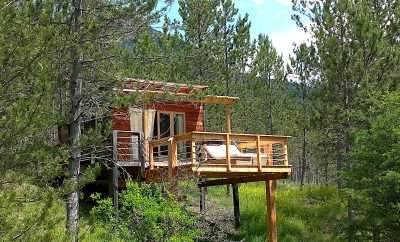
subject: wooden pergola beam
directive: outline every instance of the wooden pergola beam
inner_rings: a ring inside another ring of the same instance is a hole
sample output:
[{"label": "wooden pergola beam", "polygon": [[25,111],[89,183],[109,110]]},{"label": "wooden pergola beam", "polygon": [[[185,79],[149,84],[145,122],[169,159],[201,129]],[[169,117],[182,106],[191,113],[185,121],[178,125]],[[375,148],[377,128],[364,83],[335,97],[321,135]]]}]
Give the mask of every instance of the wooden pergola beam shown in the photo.
[{"label": "wooden pergola beam", "polygon": [[167,91],[149,90],[145,90],[124,88],[122,89],[115,89],[116,91],[129,92],[134,92],[142,94],[146,96],[161,96],[170,95],[172,96],[185,98],[186,101],[195,103],[206,104],[212,104],[229,106],[233,105],[239,101],[241,99],[238,97],[224,96],[210,95],[206,95],[205,97],[197,99],[195,97],[196,92],[184,93],[177,92],[173,91]]}]

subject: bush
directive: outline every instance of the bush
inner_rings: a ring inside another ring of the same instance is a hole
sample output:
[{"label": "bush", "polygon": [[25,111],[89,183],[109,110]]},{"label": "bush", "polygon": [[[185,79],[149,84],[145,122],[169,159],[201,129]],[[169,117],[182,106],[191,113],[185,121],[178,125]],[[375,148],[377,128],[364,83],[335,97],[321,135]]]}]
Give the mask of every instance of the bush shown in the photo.
[{"label": "bush", "polygon": [[118,213],[115,211],[110,198],[100,199],[98,194],[91,196],[96,200],[97,204],[91,211],[91,217],[92,223],[105,228],[113,237],[108,239],[116,240],[131,241],[194,241],[199,235],[199,231],[195,228],[196,220],[182,206],[177,203],[172,195],[163,193],[160,186],[154,185],[141,184],[140,186],[136,183],[131,182],[127,184],[127,188],[120,196],[120,205]]}]

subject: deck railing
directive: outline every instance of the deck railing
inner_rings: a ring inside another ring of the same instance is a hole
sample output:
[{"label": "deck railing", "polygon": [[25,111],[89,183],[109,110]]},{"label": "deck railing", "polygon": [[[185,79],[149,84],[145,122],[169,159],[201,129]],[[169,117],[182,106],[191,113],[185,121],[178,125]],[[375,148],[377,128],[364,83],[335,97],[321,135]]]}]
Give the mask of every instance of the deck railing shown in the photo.
[{"label": "deck railing", "polygon": [[241,172],[250,172],[254,173],[271,172],[287,172],[289,167],[287,151],[288,141],[288,136],[263,135],[253,134],[222,133],[204,132],[191,132],[148,142],[149,144],[149,165],[151,170],[157,167],[164,167],[168,166],[169,176],[172,177],[174,168],[182,166],[192,166],[193,171],[202,172],[218,172],[222,173]]}]

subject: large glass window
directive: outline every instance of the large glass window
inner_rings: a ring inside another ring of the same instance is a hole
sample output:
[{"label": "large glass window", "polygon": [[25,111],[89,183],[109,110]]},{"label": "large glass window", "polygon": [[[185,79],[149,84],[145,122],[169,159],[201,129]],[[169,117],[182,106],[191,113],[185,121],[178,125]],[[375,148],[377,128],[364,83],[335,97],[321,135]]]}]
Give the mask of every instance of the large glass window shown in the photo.
[{"label": "large glass window", "polygon": [[[153,133],[153,139],[158,139],[168,137],[175,135],[185,133],[185,117],[184,113],[167,112],[157,111],[157,115],[155,115],[155,119]],[[159,147],[154,147],[153,152],[154,150],[155,156],[159,157],[160,160],[162,156],[168,156],[168,146],[161,146]],[[178,144],[178,153],[182,153],[184,149],[184,144]]]}]

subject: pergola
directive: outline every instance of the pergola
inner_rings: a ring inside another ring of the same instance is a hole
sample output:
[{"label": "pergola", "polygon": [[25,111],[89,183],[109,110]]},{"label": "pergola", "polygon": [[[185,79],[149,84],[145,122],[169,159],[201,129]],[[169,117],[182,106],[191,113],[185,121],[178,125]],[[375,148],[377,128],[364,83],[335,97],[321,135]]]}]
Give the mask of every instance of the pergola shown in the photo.
[{"label": "pergola", "polygon": [[208,86],[204,85],[195,85],[178,83],[155,81],[126,78],[121,89],[114,89],[126,93],[138,93],[142,96],[142,101],[148,98],[155,98],[161,101],[170,101],[174,98],[181,101],[185,101],[195,103],[204,104],[225,105],[226,127],[226,132],[231,133],[231,120],[232,106],[237,103],[240,99],[239,97],[212,95],[208,95]]}]

